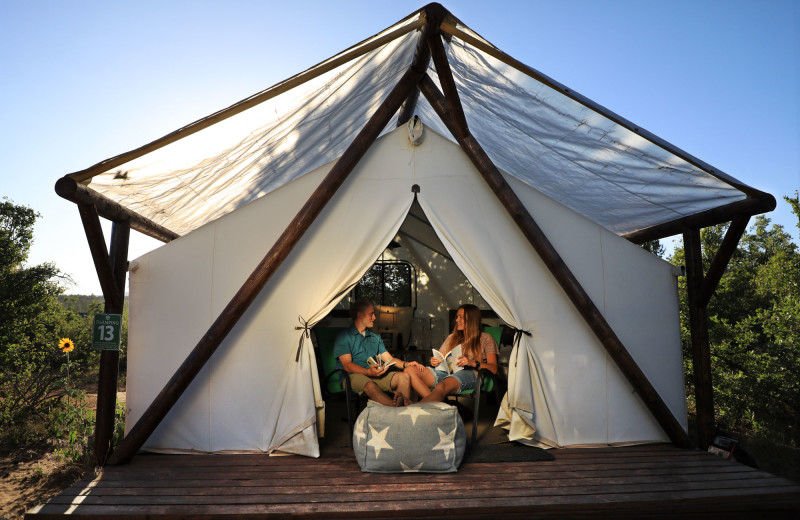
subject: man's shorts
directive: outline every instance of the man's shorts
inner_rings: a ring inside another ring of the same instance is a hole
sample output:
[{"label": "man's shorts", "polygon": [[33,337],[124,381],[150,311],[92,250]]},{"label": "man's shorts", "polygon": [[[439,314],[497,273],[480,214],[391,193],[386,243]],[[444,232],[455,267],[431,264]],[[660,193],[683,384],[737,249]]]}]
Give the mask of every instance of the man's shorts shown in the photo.
[{"label": "man's shorts", "polygon": [[357,391],[359,395],[363,394],[364,388],[368,382],[372,381],[377,384],[380,389],[385,392],[392,392],[391,381],[394,376],[399,372],[391,371],[382,376],[375,378],[360,374],[355,373],[349,374],[350,381],[352,390]]},{"label": "man's shorts", "polygon": [[436,370],[431,367],[427,368],[434,374],[434,387],[443,381],[445,378],[450,377],[456,379],[460,385],[459,393],[469,390],[474,390],[477,386],[477,378],[473,369],[464,369],[454,374],[448,374],[447,372]]}]

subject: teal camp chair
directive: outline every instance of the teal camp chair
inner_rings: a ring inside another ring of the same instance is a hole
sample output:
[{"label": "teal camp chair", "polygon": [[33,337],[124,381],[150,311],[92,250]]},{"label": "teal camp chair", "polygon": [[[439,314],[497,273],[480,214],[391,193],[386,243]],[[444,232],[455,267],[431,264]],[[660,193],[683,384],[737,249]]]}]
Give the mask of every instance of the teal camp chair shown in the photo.
[{"label": "teal camp chair", "polygon": [[[486,369],[480,369],[477,378],[477,386],[475,390],[467,390],[454,395],[457,403],[459,397],[468,397],[474,399],[473,426],[471,440],[471,445],[475,446],[477,434],[480,398],[482,392],[490,392],[494,389],[495,383],[494,373]],[[495,340],[499,348],[503,326],[495,327],[490,327],[486,326],[483,331],[487,333]]]},{"label": "teal camp chair", "polygon": [[[352,435],[355,417],[360,407],[358,394],[350,389],[350,381],[343,370],[336,368],[336,360],[334,356],[334,344],[336,337],[343,327],[329,327],[317,326],[312,329],[316,335],[320,358],[320,366],[322,370],[323,381],[322,385],[323,393],[330,395],[337,395],[344,394],[346,402],[348,423],[350,434],[350,441],[352,446]],[[355,414],[352,409],[352,400],[354,396],[356,408]],[[344,387],[342,387],[342,381],[344,381]]]}]

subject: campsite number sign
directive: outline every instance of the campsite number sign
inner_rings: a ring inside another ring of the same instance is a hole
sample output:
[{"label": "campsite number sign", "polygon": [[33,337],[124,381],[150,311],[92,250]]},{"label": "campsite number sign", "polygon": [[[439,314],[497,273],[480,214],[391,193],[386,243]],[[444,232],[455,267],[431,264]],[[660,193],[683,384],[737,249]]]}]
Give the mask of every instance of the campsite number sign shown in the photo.
[{"label": "campsite number sign", "polygon": [[122,314],[112,314],[98,313],[94,315],[92,347],[96,350],[106,350],[117,351],[120,349],[121,335],[121,328]]}]

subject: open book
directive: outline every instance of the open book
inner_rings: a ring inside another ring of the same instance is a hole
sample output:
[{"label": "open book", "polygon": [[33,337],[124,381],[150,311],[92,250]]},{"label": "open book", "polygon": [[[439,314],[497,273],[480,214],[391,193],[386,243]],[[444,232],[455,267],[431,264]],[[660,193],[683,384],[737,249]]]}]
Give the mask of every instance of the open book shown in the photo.
[{"label": "open book", "polygon": [[462,355],[462,346],[458,345],[445,355],[435,349],[431,349],[434,356],[440,359],[441,363],[435,367],[432,367],[436,370],[447,372],[449,374],[453,374],[463,370],[464,366],[457,366],[456,363],[458,357]]},{"label": "open book", "polygon": [[393,360],[388,362],[384,362],[378,355],[377,360],[370,356],[366,361],[369,366],[376,366],[382,370],[386,369],[397,362]]}]

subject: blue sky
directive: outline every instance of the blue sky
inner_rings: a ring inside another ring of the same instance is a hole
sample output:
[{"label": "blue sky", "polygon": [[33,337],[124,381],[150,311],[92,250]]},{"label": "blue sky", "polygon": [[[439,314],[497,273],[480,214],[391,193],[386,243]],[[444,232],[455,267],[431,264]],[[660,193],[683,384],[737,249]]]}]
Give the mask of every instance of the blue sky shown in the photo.
[{"label": "blue sky", "polygon": [[[385,28],[423,5],[417,2],[208,1],[115,2],[4,0],[0,5],[4,29],[0,34],[0,115],[0,149],[4,160],[0,172],[0,195],[40,211],[30,263],[53,261],[76,281],[67,292],[100,293],[76,207],[54,195],[53,185],[59,177],[150,141],[280,81]],[[790,1],[545,1],[446,1],[443,4],[461,20],[504,51],[742,181],[776,196],[779,208],[769,216],[799,239],[795,220],[782,198],[800,188],[800,2]],[[134,233],[131,259],[159,244]]]}]

